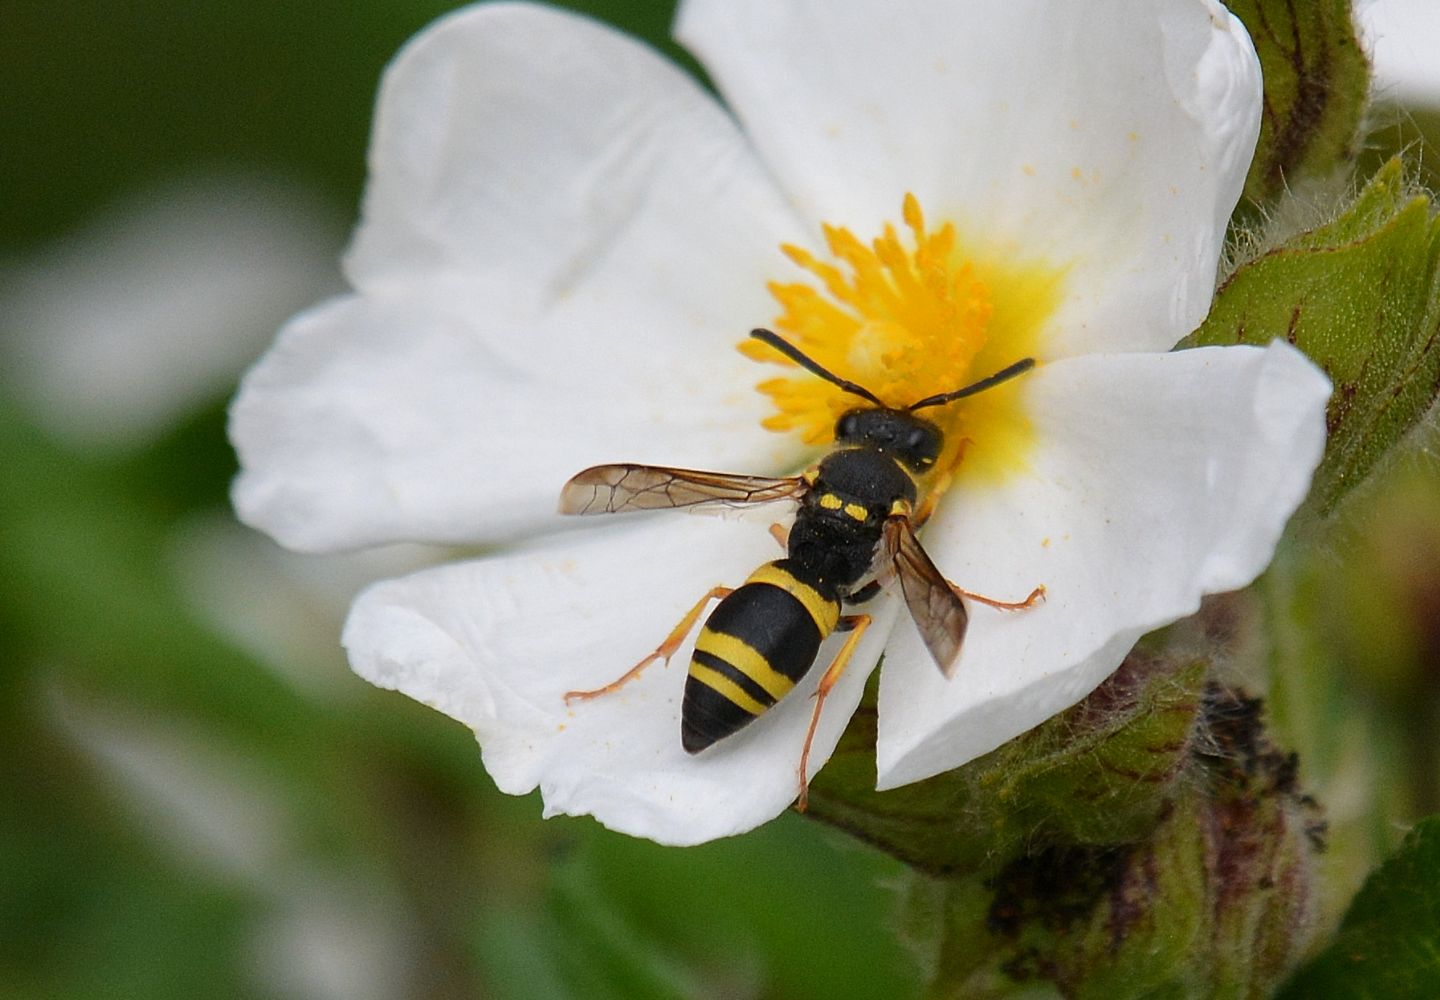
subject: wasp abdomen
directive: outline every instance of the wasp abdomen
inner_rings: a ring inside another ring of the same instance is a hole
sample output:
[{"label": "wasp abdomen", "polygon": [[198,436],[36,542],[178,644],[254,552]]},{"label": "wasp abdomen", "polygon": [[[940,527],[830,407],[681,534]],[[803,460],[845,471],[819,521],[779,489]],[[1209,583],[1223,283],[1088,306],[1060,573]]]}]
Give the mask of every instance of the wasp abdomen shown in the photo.
[{"label": "wasp abdomen", "polygon": [[800,576],[791,560],[781,560],[763,566],[716,607],[698,637],[689,668],[682,708],[682,743],[686,751],[694,754],[743,727],[786,695],[814,664],[821,642],[835,629],[840,613],[839,598]]}]

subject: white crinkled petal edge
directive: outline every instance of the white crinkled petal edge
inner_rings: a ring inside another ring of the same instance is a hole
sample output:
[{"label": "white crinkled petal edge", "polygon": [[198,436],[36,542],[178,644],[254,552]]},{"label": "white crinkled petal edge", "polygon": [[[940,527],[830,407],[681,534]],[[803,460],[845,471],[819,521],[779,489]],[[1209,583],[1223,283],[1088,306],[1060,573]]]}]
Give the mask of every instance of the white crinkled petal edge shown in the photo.
[{"label": "white crinkled petal edge", "polygon": [[[446,566],[373,586],[358,598],[345,628],[344,641],[355,671],[378,686],[398,690],[471,726],[481,744],[485,766],[501,790],[517,795],[541,788],[547,814],[592,815],[609,828],[670,844],[692,844],[746,831],[781,813],[796,798],[798,763],[822,667],[815,669],[779,704],[743,730],[694,757],[680,743],[680,707],[693,634],[667,667],[656,664],[619,691],[566,706],[565,691],[593,689],[614,680],[655,647],[696,600],[717,583],[736,587],[756,566],[781,554],[763,525],[665,512],[597,522],[595,528],[488,559]],[[875,621],[825,706],[809,763],[812,776],[826,762],[857,704],[901,605],[887,596],[866,606]],[[836,636],[822,648],[817,662],[829,663],[843,638]]]},{"label": "white crinkled petal edge", "polygon": [[846,226],[864,238],[896,218],[903,193],[914,192],[930,219],[956,221],[964,248],[1002,259],[1031,261],[1067,270],[1066,296],[1057,313],[1047,358],[1103,351],[1166,350],[1198,324],[1208,310],[1227,221],[1241,191],[1260,127],[1261,69],[1245,28],[1215,0],[1133,0],[1064,4],[1036,0],[915,4],[901,16],[879,17],[868,3],[778,3],[773,0],[684,0],[676,34],[702,60],[779,182],[806,217]]},{"label": "white crinkled petal edge", "polygon": [[955,486],[924,536],[936,564],[961,588],[1008,600],[1041,583],[1048,589],[1044,605],[1014,614],[976,606],[958,668],[949,682],[937,676],[911,626],[901,623],[889,648],[880,684],[878,762],[880,788],[899,786],[954,768],[994,748],[1082,698],[1111,673],[1140,634],[1196,611],[1202,595],[1245,587],[1266,567],[1289,517],[1303,499],[1324,447],[1328,379],[1298,351],[1278,341],[1267,348],[1205,348],[1165,354],[1093,356],[1044,365],[1027,378],[1025,407],[1035,426],[1036,450],[1026,457],[1027,469],[999,486]]}]

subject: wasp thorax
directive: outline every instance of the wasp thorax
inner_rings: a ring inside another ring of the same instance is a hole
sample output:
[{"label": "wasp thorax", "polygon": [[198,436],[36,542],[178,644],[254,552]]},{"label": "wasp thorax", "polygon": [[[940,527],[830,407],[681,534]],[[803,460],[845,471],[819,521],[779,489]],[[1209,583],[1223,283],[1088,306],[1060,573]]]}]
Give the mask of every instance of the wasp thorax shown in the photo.
[{"label": "wasp thorax", "polygon": [[836,422],[835,435],[839,444],[871,447],[895,458],[912,470],[918,472],[930,468],[939,457],[943,441],[942,431],[934,424],[904,411],[874,408],[849,410]]}]

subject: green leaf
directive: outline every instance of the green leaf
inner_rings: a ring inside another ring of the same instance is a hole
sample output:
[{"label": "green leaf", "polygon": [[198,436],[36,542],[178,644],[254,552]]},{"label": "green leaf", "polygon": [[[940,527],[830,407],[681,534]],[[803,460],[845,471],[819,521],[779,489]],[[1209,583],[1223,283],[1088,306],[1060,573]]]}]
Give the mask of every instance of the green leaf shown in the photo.
[{"label": "green leaf", "polygon": [[1281,337],[1303,349],[1330,376],[1335,388],[1327,410],[1328,441],[1325,457],[1315,477],[1311,500],[1321,513],[1330,513],[1424,417],[1440,391],[1440,311],[1437,307],[1437,261],[1440,257],[1440,233],[1428,196],[1408,194],[1398,158],[1383,166],[1347,210],[1329,224],[1302,234],[1241,267],[1221,288],[1210,316],[1185,345],[1264,344]]},{"label": "green leaf", "polygon": [[[495,891],[493,874],[485,879],[486,903],[475,911],[474,951],[484,975],[485,996],[578,998],[783,997],[793,1000],[841,996],[855,1000],[890,1000],[917,995],[919,976],[893,934],[893,885],[904,873],[898,862],[839,839],[832,832],[791,814],[746,835],[679,850],[609,832],[588,819],[557,819],[543,828],[552,841],[532,876],[543,886],[540,903],[522,883],[503,895]],[[474,892],[457,901],[455,912],[467,912]],[[824,927],[824,940],[817,945],[816,929]],[[829,947],[826,942],[844,941],[844,948]],[[508,857],[499,865],[514,868]]]},{"label": "green leaf", "polygon": [[1256,203],[1265,202],[1308,177],[1325,177],[1354,161],[1367,104],[1370,68],[1355,33],[1349,0],[1316,0],[1299,4],[1296,0],[1227,0],[1229,8],[1245,23],[1259,55],[1264,81],[1264,108],[1259,142],[1246,183],[1245,196]]},{"label": "green leaf", "polygon": [[236,997],[237,969],[254,954],[253,920],[261,901],[238,880],[216,879],[185,850],[145,835],[115,788],[104,785],[84,757],[56,736],[31,692],[0,685],[0,853],[0,980],[5,998],[96,1000],[106,997]]},{"label": "green leaf", "polygon": [[647,998],[658,1000],[679,1000],[699,994],[700,980],[683,960],[646,931],[596,886],[590,870],[582,863],[558,863],[551,878],[548,908],[553,925],[552,940],[560,945],[555,951],[555,959],[567,980],[573,985],[573,996],[590,996],[600,1000],[625,1000]]},{"label": "green leaf", "polygon": [[1289,981],[1280,995],[1281,1000],[1292,1000],[1320,996],[1337,1000],[1386,1000],[1440,996],[1440,892],[1440,816],[1432,816],[1414,828],[1396,853],[1371,876],[1354,900],[1331,944]]}]

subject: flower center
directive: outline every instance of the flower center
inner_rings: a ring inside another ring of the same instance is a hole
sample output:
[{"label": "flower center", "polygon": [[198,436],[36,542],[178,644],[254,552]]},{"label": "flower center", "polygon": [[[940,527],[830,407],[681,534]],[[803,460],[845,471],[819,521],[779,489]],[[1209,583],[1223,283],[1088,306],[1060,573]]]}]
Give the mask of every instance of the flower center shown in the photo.
[{"label": "flower center", "polygon": [[[787,243],[780,249],[812,278],[811,282],[771,283],[770,290],[783,310],[773,327],[824,368],[867,389],[889,405],[900,409],[927,397],[958,389],[1026,357],[1036,357],[1043,325],[1058,303],[1065,268],[1049,264],[1021,264],[961,240],[951,221],[931,231],[915,196],[906,194],[901,212],[908,240],[890,223],[868,246],[843,227],[827,225],[823,229],[832,263]],[[946,433],[946,451],[937,467],[952,468],[963,450],[967,468],[1013,469],[1022,462],[1030,430],[1021,406],[1023,377],[963,400],[922,412]],[[799,433],[808,444],[833,441],[836,419],[865,401],[806,372],[759,383],[777,410],[762,423],[771,430]],[[739,349],[755,360],[797,367],[763,343],[747,339]]]}]

